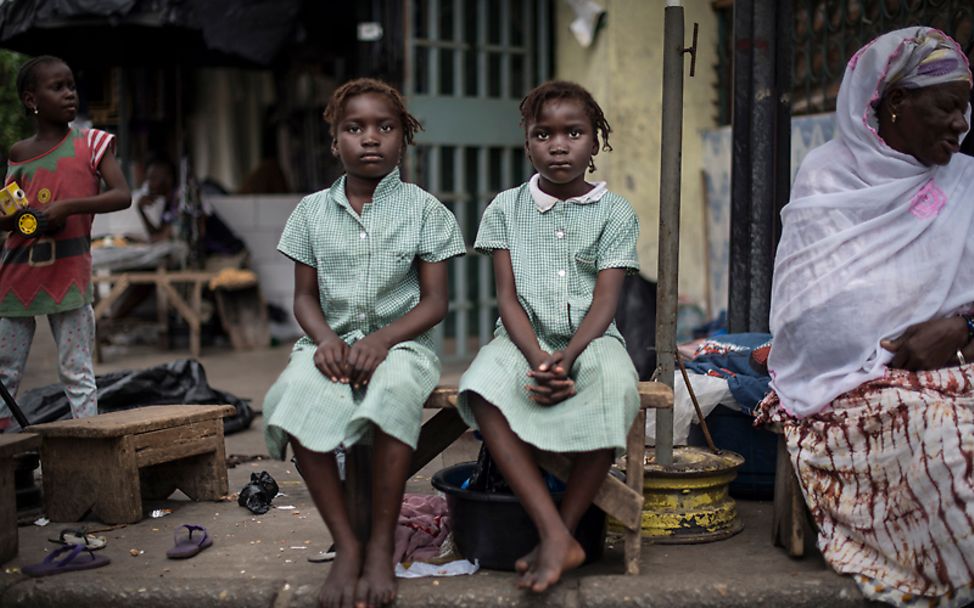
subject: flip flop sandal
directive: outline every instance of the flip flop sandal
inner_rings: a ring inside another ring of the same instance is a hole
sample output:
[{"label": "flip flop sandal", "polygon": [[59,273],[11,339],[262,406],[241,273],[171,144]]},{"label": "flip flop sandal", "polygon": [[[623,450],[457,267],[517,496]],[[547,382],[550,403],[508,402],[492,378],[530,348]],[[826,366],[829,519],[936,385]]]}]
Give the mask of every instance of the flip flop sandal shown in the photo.
[{"label": "flip flop sandal", "polygon": [[39,577],[102,567],[110,563],[110,559],[102,555],[97,555],[82,545],[65,545],[48,555],[42,562],[22,567],[21,571],[28,576]]},{"label": "flip flop sandal", "polygon": [[52,542],[63,545],[81,545],[92,551],[104,548],[107,544],[107,539],[103,536],[98,536],[88,533],[82,529],[65,529],[60,531],[59,538],[54,538],[48,539]]},{"label": "flip flop sandal", "polygon": [[[196,525],[185,524],[178,527],[174,530],[174,546],[167,551],[167,557],[171,559],[182,559],[191,558],[213,544],[212,540],[208,535],[204,527]],[[180,530],[185,529],[189,532],[186,536],[180,536]],[[195,531],[202,532],[194,537]]]},{"label": "flip flop sandal", "polygon": [[307,561],[313,563],[320,563],[333,561],[336,556],[334,545],[331,545],[328,550],[319,552],[311,555],[307,557]]}]

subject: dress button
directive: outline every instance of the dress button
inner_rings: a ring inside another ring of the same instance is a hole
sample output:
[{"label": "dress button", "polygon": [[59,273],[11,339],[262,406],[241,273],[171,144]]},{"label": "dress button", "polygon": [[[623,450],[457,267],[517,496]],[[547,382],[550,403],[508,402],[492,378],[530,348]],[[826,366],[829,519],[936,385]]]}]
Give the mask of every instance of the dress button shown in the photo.
[{"label": "dress button", "polygon": [[558,230],[557,230],[555,234],[557,239],[562,239],[566,236],[564,230],[560,229]]},{"label": "dress button", "polygon": [[366,314],[364,313],[360,313],[357,316],[359,321],[360,320],[365,320],[366,318]]},{"label": "dress button", "polygon": [[563,269],[558,271],[558,275],[559,277],[563,277],[566,275],[566,271]]},{"label": "dress button", "polygon": [[359,237],[360,235],[360,239],[364,239],[363,240],[367,238],[367,234],[365,231],[361,231]]}]

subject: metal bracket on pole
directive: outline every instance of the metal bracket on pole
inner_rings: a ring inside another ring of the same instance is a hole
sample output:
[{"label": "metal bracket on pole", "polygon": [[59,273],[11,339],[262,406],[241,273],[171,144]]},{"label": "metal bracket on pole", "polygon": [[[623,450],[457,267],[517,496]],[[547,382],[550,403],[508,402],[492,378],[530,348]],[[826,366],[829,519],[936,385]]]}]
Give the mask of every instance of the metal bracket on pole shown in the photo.
[{"label": "metal bracket on pole", "polygon": [[693,26],[692,41],[691,46],[683,49],[683,52],[691,54],[691,60],[689,72],[689,77],[695,77],[695,68],[697,56],[697,47],[699,23],[694,22]]}]

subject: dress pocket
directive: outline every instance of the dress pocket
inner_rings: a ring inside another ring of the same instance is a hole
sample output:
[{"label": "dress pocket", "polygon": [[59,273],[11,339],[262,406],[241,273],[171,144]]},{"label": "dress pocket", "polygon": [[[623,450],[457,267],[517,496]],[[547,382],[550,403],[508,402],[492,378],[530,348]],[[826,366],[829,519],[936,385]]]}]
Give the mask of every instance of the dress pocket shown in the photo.
[{"label": "dress pocket", "polygon": [[404,250],[398,249],[385,252],[379,255],[383,262],[383,273],[390,281],[400,281],[410,273],[415,262],[416,256],[416,252],[412,250]]}]

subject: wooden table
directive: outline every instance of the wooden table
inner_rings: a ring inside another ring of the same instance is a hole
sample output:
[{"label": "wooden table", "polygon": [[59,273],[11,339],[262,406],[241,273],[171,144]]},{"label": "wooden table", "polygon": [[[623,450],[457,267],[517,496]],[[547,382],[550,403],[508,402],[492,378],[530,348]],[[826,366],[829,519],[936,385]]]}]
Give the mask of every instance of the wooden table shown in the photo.
[{"label": "wooden table", "polygon": [[[156,286],[157,310],[160,324],[165,328],[165,336],[168,340],[168,310],[170,305],[176,310],[189,326],[190,334],[190,349],[192,356],[198,358],[200,354],[200,340],[202,289],[217,273],[194,271],[169,271],[162,268],[154,272],[125,272],[93,276],[92,280],[94,284],[107,284],[111,286],[109,294],[97,302],[94,309],[96,321],[108,315],[112,305],[125,291],[129,285],[152,285]],[[191,293],[188,302],[174,286],[181,284],[189,285]],[[96,359],[100,359],[99,349],[96,349]]]},{"label": "wooden table", "polygon": [[222,418],[235,412],[231,405],[166,405],[144,407],[74,420],[68,420],[30,426],[30,430],[42,436],[43,444],[41,452],[46,515],[53,521],[78,521],[90,512],[102,522],[109,524],[139,522],[142,518],[142,499],[165,499],[177,488],[193,500],[218,500],[227,494],[228,486]]},{"label": "wooden table", "polygon": [[[627,574],[638,574],[641,549],[641,525],[642,521],[646,410],[673,408],[673,390],[660,382],[640,382],[639,387],[641,408],[628,434],[626,458],[626,482],[608,475],[595,496],[593,503],[624,526],[624,549],[625,569]],[[439,386],[434,391],[423,407],[441,410],[423,424],[409,474],[413,476],[463,434],[468,428],[456,411],[457,389],[452,386]],[[371,446],[358,444],[351,447],[346,454],[346,496],[353,527],[364,543],[369,533],[371,506]],[[542,452],[539,457],[539,464],[562,481],[566,481],[572,465],[567,455]]]},{"label": "wooden table", "polygon": [[38,435],[30,433],[6,433],[0,435],[0,564],[16,556],[18,549],[18,538],[16,504],[15,478],[16,456],[40,447],[41,439]]}]

